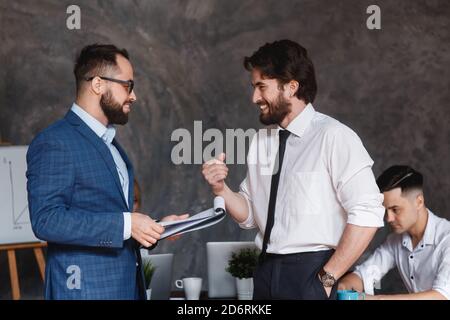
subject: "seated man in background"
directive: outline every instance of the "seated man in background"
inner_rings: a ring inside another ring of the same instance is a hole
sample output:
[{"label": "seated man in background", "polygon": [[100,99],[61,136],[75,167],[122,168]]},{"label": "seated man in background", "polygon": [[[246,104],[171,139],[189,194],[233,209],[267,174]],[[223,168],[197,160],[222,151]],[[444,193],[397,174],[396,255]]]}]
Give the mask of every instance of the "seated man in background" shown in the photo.
[{"label": "seated man in background", "polygon": [[384,193],[384,205],[386,209],[386,219],[392,228],[393,232],[381,246],[362,264],[356,267],[355,271],[342,278],[339,284],[339,290],[346,290],[352,289],[373,294],[373,283],[380,281],[385,274],[394,267],[397,267],[409,294],[366,296],[366,299],[412,300],[419,299],[450,299],[450,222],[445,219],[439,218],[426,208],[423,191],[423,178],[421,174],[408,166],[392,166],[381,174],[377,181],[380,191]]}]

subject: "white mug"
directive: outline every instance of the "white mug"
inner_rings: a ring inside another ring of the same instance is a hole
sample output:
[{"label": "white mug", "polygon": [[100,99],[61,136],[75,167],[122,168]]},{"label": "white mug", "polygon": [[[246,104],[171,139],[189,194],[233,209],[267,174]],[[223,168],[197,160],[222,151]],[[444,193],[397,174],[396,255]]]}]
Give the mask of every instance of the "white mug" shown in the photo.
[{"label": "white mug", "polygon": [[191,277],[189,278],[184,278],[181,280],[176,280],[174,285],[178,288],[182,289],[184,288],[185,295],[187,300],[199,300],[202,284],[202,278]]}]

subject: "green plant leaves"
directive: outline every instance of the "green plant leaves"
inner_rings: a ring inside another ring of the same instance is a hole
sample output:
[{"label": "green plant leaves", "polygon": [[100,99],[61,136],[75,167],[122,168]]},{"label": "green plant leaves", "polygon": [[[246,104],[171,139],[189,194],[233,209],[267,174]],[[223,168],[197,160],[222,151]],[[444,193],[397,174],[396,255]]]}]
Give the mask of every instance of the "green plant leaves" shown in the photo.
[{"label": "green plant leaves", "polygon": [[150,259],[146,259],[143,263],[143,269],[146,285],[147,288],[151,287],[150,286],[151,280],[156,268],[152,263]]},{"label": "green plant leaves", "polygon": [[255,249],[248,248],[244,248],[237,252],[233,252],[231,258],[228,263],[226,270],[228,272],[233,276],[240,279],[245,278],[249,278],[253,277],[253,273],[256,266],[258,262],[259,250]]}]

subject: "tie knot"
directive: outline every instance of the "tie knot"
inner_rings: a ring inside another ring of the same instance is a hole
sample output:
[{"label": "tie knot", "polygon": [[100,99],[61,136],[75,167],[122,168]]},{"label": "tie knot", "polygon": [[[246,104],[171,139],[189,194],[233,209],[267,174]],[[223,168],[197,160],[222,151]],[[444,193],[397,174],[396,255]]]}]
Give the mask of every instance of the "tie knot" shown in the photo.
[{"label": "tie knot", "polygon": [[281,142],[285,143],[290,134],[291,133],[287,130],[280,130],[279,132],[279,136],[280,142]]}]

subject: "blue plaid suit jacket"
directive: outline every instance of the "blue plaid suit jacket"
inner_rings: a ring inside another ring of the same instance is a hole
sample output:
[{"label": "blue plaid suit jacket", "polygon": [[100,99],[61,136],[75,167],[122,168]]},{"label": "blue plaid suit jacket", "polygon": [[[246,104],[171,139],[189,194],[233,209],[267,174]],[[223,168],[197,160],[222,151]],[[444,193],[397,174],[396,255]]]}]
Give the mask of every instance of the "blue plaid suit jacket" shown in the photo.
[{"label": "blue plaid suit jacket", "polygon": [[74,113],[70,110],[66,116],[37,135],[30,145],[27,155],[27,187],[30,216],[33,230],[37,237],[48,242],[45,284],[45,299],[141,299],[145,297],[144,283],[140,255],[136,241],[132,239],[123,242],[124,217],[122,212],[132,212],[133,198],[133,168],[124,151],[115,140],[113,142],[127,165],[130,184],[127,207],[114,161],[107,145]]}]

